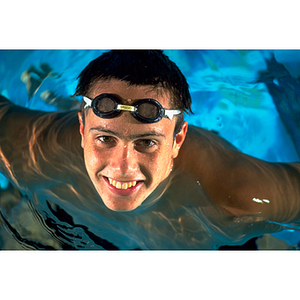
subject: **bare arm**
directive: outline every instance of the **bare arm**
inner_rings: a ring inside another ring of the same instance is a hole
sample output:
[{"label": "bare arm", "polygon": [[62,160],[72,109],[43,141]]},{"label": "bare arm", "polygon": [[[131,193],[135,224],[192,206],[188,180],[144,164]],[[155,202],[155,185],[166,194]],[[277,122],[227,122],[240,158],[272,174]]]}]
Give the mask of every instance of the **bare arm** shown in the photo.
[{"label": "bare arm", "polygon": [[196,176],[200,182],[209,198],[214,204],[222,207],[230,213],[236,216],[254,215],[263,220],[268,220],[276,222],[291,222],[300,220],[300,163],[269,163],[244,154],[238,151],[228,143],[214,134],[204,130],[195,128],[191,128],[190,133],[188,137],[185,151],[189,151],[189,157],[197,157],[197,162],[193,161],[186,165],[186,168]]}]

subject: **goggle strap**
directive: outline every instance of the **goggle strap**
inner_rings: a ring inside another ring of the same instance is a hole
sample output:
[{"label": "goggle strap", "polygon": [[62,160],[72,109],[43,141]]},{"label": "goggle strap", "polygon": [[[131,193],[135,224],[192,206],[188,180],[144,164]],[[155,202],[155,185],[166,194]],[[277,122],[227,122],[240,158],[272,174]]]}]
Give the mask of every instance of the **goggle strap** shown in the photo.
[{"label": "goggle strap", "polygon": [[171,121],[173,117],[173,116],[181,113],[181,111],[179,110],[166,110],[165,108],[164,114],[165,112],[165,116],[169,118]]},{"label": "goggle strap", "polygon": [[83,99],[85,101],[86,105],[85,104],[84,109],[88,107],[91,107],[92,105],[92,100],[84,96]]}]

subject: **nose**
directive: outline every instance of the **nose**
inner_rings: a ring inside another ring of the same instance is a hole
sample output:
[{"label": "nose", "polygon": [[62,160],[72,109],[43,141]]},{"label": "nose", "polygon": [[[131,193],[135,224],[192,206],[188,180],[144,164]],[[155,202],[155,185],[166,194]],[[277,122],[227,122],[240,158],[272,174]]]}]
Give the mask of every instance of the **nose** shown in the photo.
[{"label": "nose", "polygon": [[122,176],[126,176],[128,174],[136,172],[138,170],[138,166],[137,159],[134,149],[132,148],[128,145],[119,145],[114,151],[111,158],[111,166],[113,167],[115,171],[119,172]]}]

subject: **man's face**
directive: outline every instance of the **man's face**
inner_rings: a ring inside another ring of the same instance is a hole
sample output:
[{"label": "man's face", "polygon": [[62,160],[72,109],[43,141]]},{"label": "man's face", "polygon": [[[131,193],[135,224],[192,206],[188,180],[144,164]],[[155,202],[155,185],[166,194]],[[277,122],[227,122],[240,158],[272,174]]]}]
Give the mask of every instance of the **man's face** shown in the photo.
[{"label": "man's face", "polygon": [[[82,139],[81,145],[84,150],[84,156],[86,168],[91,180],[106,206],[112,210],[119,211],[129,211],[138,207],[158,186],[161,182],[169,176],[173,166],[173,159],[177,157],[179,149],[183,142],[186,134],[187,126],[185,121],[182,130],[176,137],[174,142],[174,132],[176,117],[171,120],[164,118],[157,123],[147,124],[138,121],[128,112],[123,112],[117,117],[110,119],[104,119],[96,116],[90,108],[85,117],[85,126],[82,122],[82,117],[79,112],[80,132]],[[128,86],[126,82],[113,79],[108,81],[99,81],[94,84],[88,96],[92,99],[103,93],[109,93],[118,96],[124,104],[133,105],[136,100],[147,98],[156,99],[165,109],[171,109],[169,96],[167,92],[159,93],[148,86]]]}]

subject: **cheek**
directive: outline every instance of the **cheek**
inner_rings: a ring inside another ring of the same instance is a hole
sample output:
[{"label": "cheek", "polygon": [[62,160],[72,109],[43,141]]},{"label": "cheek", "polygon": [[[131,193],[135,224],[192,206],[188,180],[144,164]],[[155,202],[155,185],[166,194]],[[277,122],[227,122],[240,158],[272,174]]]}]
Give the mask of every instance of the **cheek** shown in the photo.
[{"label": "cheek", "polygon": [[161,176],[159,177],[164,177],[168,175],[170,172],[173,165],[173,161],[171,148],[168,148],[163,151],[160,152],[157,156],[157,158],[152,161],[152,167],[157,174]]},{"label": "cheek", "polygon": [[89,169],[95,169],[99,167],[103,160],[103,155],[100,155],[99,151],[89,143],[85,143],[84,152],[84,157],[86,165]]}]

